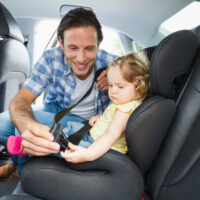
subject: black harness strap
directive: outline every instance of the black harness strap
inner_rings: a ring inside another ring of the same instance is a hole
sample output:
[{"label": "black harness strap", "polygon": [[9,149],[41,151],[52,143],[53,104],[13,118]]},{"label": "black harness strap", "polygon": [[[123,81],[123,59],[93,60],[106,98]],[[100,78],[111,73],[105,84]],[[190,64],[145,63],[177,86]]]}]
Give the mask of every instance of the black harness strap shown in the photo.
[{"label": "black harness strap", "polygon": [[84,95],[77,103],[70,107],[66,109],[62,110],[62,111],[57,113],[54,119],[54,120],[57,124],[69,111],[70,113],[70,109],[71,110],[76,106],[84,99],[91,93],[93,86],[93,85],[95,81],[95,79],[94,79],[90,87],[86,93]]},{"label": "black harness strap", "polygon": [[80,130],[73,134],[69,136],[68,137],[69,141],[74,144],[78,145],[82,138],[86,133],[88,133],[91,128],[90,124],[89,126],[89,121],[85,121],[81,123],[84,123],[84,125]]}]

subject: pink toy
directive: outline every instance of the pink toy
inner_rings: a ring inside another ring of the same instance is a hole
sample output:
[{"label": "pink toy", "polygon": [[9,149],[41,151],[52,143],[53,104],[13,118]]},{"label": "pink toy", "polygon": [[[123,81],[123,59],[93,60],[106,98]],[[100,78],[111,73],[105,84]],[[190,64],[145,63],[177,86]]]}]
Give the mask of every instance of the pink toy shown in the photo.
[{"label": "pink toy", "polygon": [[7,143],[7,149],[9,153],[10,153],[21,157],[26,156],[28,155],[23,153],[24,148],[22,145],[21,147],[22,137],[18,135],[16,136],[9,136]]}]

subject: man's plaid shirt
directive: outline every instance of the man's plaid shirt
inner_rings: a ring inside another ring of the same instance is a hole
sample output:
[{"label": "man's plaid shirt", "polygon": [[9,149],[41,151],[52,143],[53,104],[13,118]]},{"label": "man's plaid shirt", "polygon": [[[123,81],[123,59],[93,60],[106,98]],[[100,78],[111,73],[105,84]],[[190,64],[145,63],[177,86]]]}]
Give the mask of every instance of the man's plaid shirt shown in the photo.
[{"label": "man's plaid shirt", "polygon": [[[69,107],[69,102],[76,85],[75,79],[68,63],[66,62],[65,57],[63,52],[60,47],[51,49],[46,51],[35,65],[32,71],[25,82],[24,82],[23,86],[35,94],[39,96],[43,92],[45,88],[49,86],[48,91],[44,103],[54,103],[58,105],[63,108]],[[102,113],[107,106],[109,102],[109,100],[107,91],[102,91],[98,89],[95,84],[95,96],[94,100],[95,102],[96,114]],[[98,50],[97,57],[96,55],[96,60],[94,72],[109,65],[116,56],[110,54],[103,50]]]}]

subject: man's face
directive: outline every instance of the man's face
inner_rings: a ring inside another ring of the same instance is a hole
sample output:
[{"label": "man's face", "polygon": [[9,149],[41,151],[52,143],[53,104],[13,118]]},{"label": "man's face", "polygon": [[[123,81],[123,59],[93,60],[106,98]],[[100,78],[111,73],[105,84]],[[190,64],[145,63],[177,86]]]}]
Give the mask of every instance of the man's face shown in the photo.
[{"label": "man's face", "polygon": [[64,51],[65,57],[68,63],[73,71],[79,79],[84,80],[89,76],[92,71],[95,64],[96,58],[96,54],[99,46],[97,37],[97,33],[95,27],[91,26],[87,26],[83,27],[72,27],[66,30],[65,30],[63,35],[64,41],[60,40],[59,38],[59,42],[63,51]]}]

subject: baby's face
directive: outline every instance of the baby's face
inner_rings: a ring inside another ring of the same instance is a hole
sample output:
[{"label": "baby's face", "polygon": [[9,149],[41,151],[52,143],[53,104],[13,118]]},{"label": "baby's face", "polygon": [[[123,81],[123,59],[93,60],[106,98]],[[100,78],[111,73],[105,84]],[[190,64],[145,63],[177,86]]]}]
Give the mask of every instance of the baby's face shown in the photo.
[{"label": "baby's face", "polygon": [[119,67],[113,67],[111,66],[108,71],[107,74],[109,87],[108,91],[109,97],[113,102],[113,103],[118,105],[120,104],[124,104],[134,100],[135,98],[136,100],[136,92],[134,83],[127,82],[122,76],[120,71]]}]

